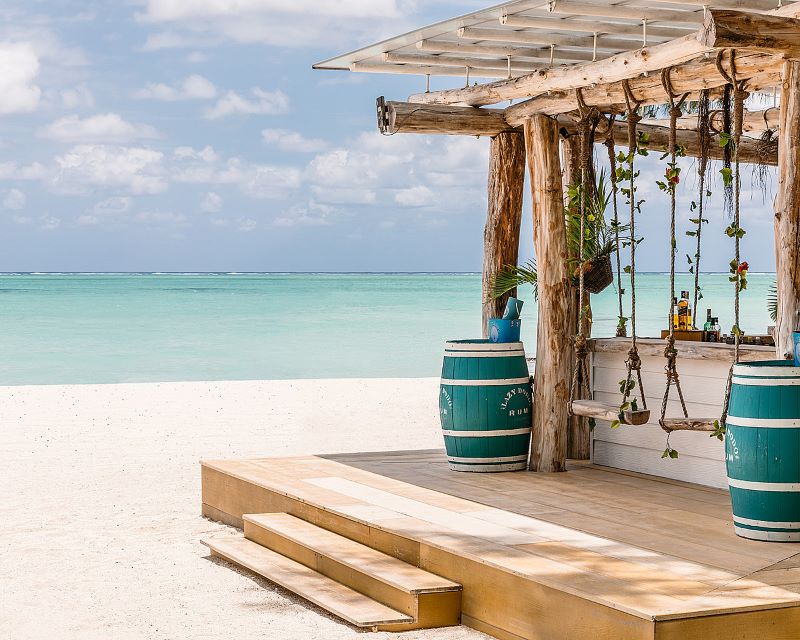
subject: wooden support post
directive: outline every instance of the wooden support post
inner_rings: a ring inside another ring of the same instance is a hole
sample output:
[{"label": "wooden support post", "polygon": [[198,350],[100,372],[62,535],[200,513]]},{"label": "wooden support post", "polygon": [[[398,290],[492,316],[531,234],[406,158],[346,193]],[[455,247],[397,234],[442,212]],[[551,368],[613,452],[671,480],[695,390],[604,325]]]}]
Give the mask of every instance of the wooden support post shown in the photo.
[{"label": "wooden support post", "polygon": [[525,146],[522,134],[517,132],[499,133],[491,140],[488,185],[488,209],[484,235],[484,256],[482,286],[482,315],[483,337],[488,337],[488,318],[501,317],[509,296],[516,293],[515,291],[495,300],[492,294],[492,285],[495,275],[506,265],[517,265],[518,256],[524,187],[525,161]]},{"label": "wooden support post", "polygon": [[543,472],[565,471],[566,455],[570,365],[571,359],[570,331],[567,326],[569,287],[566,264],[566,243],[558,126],[557,121],[542,115],[535,115],[524,124],[528,171],[531,182],[534,244],[538,270],[538,305],[537,358],[535,371],[531,470]]},{"label": "wooden support post", "polygon": [[776,277],[778,300],[778,311],[775,335],[777,358],[792,358],[794,351],[792,333],[800,316],[800,143],[800,62],[788,61],[784,64],[782,75],[778,163],[778,189],[775,204]]},{"label": "wooden support post", "polygon": [[[569,135],[561,138],[562,178],[562,186],[565,206],[568,202],[568,188],[580,181],[580,138],[576,135]],[[590,458],[590,434],[587,419],[574,415],[569,417],[567,439],[567,458],[572,459],[586,460]],[[576,287],[570,287],[571,291],[568,300],[568,332],[576,331],[579,313],[579,293]],[[579,390],[579,397],[586,398],[589,393],[588,384],[584,384]],[[588,320],[592,315],[589,309],[585,326],[586,336],[590,338],[591,324]],[[571,362],[570,376],[575,365],[574,358]],[[590,304],[587,296],[586,304]]]}]

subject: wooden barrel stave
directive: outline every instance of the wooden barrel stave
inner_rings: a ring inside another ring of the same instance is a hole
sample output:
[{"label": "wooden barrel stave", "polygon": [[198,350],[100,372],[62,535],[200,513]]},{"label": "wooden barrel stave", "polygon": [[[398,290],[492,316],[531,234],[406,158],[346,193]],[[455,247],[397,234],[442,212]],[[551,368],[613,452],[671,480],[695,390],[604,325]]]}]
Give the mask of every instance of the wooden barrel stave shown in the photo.
[{"label": "wooden barrel stave", "polygon": [[735,530],[741,537],[767,541],[800,542],[800,368],[794,368],[791,361],[751,362],[735,366],[727,424],[726,456]]},{"label": "wooden barrel stave", "polygon": [[457,341],[447,343],[443,362],[440,398],[440,413],[445,444],[451,468],[461,471],[494,472],[526,469],[530,441],[531,397],[527,363],[521,343],[494,344],[487,341]]}]

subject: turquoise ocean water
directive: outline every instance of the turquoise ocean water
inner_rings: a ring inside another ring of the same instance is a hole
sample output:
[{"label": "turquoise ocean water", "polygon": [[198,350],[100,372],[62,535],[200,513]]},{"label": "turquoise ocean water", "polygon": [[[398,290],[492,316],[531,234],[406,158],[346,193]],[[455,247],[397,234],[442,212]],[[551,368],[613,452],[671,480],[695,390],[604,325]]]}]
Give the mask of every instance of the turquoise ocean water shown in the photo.
[{"label": "turquoise ocean water", "polygon": [[[106,383],[136,381],[275,379],[343,377],[413,377],[438,375],[444,339],[480,337],[480,276],[474,274],[0,274],[0,384]],[[638,318],[641,335],[657,335],[667,315],[669,280],[664,274],[637,275]],[[742,325],[746,332],[764,333],[768,324],[767,295],[774,274],[749,274],[750,289],[742,295]],[[703,280],[705,298],[700,305],[702,318],[710,305],[725,331],[732,325],[732,287],[724,274],[709,274]],[[594,335],[613,335],[617,313],[616,291],[610,289],[593,299]],[[535,349],[536,308],[530,289],[519,293],[528,303],[524,310],[523,338],[530,353]],[[691,287],[691,276],[685,274],[678,278],[678,289]]]}]

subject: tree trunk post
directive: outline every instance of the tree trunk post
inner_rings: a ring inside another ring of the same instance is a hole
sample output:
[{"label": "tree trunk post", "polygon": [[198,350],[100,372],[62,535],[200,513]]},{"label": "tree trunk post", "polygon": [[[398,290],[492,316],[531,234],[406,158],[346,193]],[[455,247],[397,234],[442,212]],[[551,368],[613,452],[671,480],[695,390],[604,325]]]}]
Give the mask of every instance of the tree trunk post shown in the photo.
[{"label": "tree trunk post", "polygon": [[776,277],[778,301],[778,310],[775,334],[777,358],[793,358],[794,349],[792,333],[800,317],[800,144],[800,62],[788,61],[783,65],[778,158],[778,186],[775,207]]},{"label": "tree trunk post", "polygon": [[531,182],[533,217],[533,235],[538,271],[538,307],[537,354],[534,387],[533,427],[531,451],[531,470],[542,472],[565,471],[566,465],[567,433],[570,365],[572,352],[568,322],[569,283],[566,266],[566,240],[558,126],[555,120],[543,115],[533,115],[524,125],[527,164]]},{"label": "tree trunk post", "polygon": [[[580,138],[576,135],[570,135],[561,139],[562,174],[562,184],[565,206],[568,204],[569,187],[580,180]],[[590,459],[590,434],[588,420],[580,416],[573,415],[568,417],[567,448],[567,458],[571,459],[586,460]],[[568,302],[568,314],[567,329],[569,333],[576,333],[579,314],[579,293],[577,287],[571,286]],[[590,297],[586,296],[585,305],[589,307],[584,327],[585,335],[590,336],[591,328],[591,319]],[[589,381],[585,381],[578,390],[579,398],[589,398]],[[575,365],[573,358],[570,365],[570,376]]]},{"label": "tree trunk post", "polygon": [[518,260],[525,168],[525,146],[522,134],[517,132],[504,132],[491,139],[488,185],[488,208],[484,236],[484,255],[482,285],[482,329],[484,338],[488,338],[488,319],[502,316],[509,295],[516,295],[516,290],[497,299],[493,298],[492,285],[495,275],[506,265],[516,265]]}]

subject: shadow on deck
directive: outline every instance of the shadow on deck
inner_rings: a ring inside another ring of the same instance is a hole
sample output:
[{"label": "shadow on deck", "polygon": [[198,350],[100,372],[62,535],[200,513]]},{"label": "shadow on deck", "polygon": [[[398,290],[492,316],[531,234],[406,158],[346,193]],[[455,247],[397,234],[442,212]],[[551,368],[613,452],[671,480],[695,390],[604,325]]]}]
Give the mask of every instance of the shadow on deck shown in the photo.
[{"label": "shadow on deck", "polygon": [[727,492],[705,487],[573,462],[566,474],[473,474],[451,472],[441,451],[409,451],[230,461],[205,461],[203,465],[203,515],[241,527],[243,513],[286,512],[463,585],[462,623],[501,638],[651,640],[784,639],[800,637],[800,550],[791,544],[761,543],[734,536]]}]

